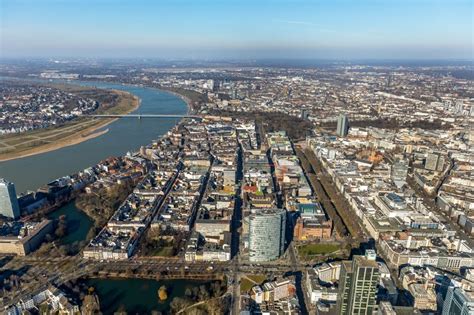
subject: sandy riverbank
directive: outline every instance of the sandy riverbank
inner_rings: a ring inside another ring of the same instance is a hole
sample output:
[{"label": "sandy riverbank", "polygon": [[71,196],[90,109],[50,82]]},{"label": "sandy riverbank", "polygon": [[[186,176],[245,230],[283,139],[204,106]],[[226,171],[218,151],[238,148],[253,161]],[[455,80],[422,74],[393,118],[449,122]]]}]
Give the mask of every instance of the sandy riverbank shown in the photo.
[{"label": "sandy riverbank", "polygon": [[[108,132],[108,129],[97,131],[99,129],[113,122],[115,119],[102,124],[94,126],[83,131],[89,134],[74,135],[70,137],[66,137],[58,141],[53,142],[46,144],[27,150],[25,150],[20,153],[14,153],[0,154],[0,162],[5,161],[31,156],[52,151],[60,149],[64,147],[75,145],[102,135]],[[12,155],[16,156],[4,157],[2,156]]]},{"label": "sandy riverbank", "polygon": [[[85,128],[78,130],[75,133],[53,141],[21,150],[12,150],[4,153],[0,153],[0,162],[16,159],[48,152],[60,149],[64,147],[75,145],[80,143],[100,136],[108,132],[108,129],[100,130],[118,119],[119,118],[112,118],[108,119],[95,119],[96,122]],[[136,96],[124,91],[112,90],[117,94],[121,95],[122,99],[117,105],[116,107],[120,107],[118,110],[114,110],[115,106],[107,110],[107,113],[114,114],[128,114],[136,110],[140,105],[141,100]],[[131,98],[131,104],[128,106],[119,103],[122,101],[128,101],[127,98]],[[62,127],[58,128],[59,133]]]}]

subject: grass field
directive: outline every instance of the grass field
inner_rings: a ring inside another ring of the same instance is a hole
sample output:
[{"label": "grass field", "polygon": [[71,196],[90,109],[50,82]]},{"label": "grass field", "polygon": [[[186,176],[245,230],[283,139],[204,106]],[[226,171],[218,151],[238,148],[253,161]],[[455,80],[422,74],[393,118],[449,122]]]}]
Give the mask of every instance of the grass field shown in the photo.
[{"label": "grass field", "polygon": [[242,277],[240,286],[241,290],[241,292],[248,292],[253,286],[262,284],[266,279],[267,278],[263,275],[247,275]]},{"label": "grass field", "polygon": [[164,246],[166,247],[161,247],[152,253],[152,256],[171,257],[174,256],[174,251],[172,246]]},{"label": "grass field", "polygon": [[[97,130],[105,126],[115,119],[100,119],[78,118],[62,125],[27,132],[18,134],[0,136],[0,161],[36,154],[53,150],[66,146],[76,144],[98,135]],[[88,96],[92,98],[103,99],[104,101],[96,112],[100,114],[125,114],[137,108],[139,104],[139,100],[131,94],[120,91],[101,90],[93,89],[85,90],[81,89],[81,93],[88,93]]]},{"label": "grass field", "polygon": [[339,244],[304,244],[306,245],[301,245],[297,246],[297,248],[299,255],[305,257],[309,257],[319,255],[325,255],[333,253],[341,249]]}]

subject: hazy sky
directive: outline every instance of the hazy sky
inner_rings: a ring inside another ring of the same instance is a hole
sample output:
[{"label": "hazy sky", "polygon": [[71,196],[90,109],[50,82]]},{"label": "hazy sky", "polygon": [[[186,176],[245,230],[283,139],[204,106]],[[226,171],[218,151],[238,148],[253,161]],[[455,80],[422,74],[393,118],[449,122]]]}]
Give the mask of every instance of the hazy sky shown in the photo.
[{"label": "hazy sky", "polygon": [[65,56],[104,57],[206,58],[232,58],[236,59],[261,58],[313,58],[336,59],[340,58],[425,59],[473,59],[473,0],[290,0],[286,1],[232,0],[155,0],[0,0],[1,46],[1,57],[42,57]]}]

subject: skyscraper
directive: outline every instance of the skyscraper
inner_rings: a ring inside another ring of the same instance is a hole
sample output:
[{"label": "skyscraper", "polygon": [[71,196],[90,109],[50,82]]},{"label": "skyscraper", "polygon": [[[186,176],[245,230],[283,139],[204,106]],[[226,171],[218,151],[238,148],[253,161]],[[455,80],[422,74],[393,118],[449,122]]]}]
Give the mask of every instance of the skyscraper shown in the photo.
[{"label": "skyscraper", "polygon": [[367,315],[372,314],[376,307],[376,288],[380,278],[379,274],[378,265],[375,260],[376,256],[374,250],[367,250],[365,256],[354,256],[353,261],[346,261],[342,262],[341,269],[338,300],[337,303],[337,313],[341,315],[362,314]]},{"label": "skyscraper", "polygon": [[0,178],[0,215],[10,218],[17,219],[20,215],[20,210],[17,198],[15,187],[13,183],[9,182],[2,178]]},{"label": "skyscraper", "polygon": [[442,315],[452,315],[450,314],[459,315],[467,315],[474,314],[474,297],[472,293],[464,291],[462,288],[449,287],[446,296],[443,307]]},{"label": "skyscraper", "polygon": [[338,118],[337,125],[337,135],[341,137],[344,137],[348,135],[349,127],[349,122],[348,117],[344,114],[340,114]]},{"label": "skyscraper", "polygon": [[302,119],[307,120],[308,120],[309,115],[309,111],[306,109],[301,109],[301,111],[300,115]]},{"label": "skyscraper", "polygon": [[286,211],[283,209],[259,209],[257,210],[253,210],[249,218],[249,260],[256,262],[269,261],[277,259],[281,256],[284,250],[286,222]]}]

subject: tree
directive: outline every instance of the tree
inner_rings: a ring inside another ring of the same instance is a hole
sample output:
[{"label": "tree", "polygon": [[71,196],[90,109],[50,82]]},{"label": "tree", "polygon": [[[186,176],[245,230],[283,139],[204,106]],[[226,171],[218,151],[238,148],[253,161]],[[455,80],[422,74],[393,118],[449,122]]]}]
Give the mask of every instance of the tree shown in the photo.
[{"label": "tree", "polygon": [[161,302],[162,301],[163,301],[167,300],[168,296],[167,294],[167,290],[166,285],[165,287],[164,285],[160,287],[158,291],[158,296]]},{"label": "tree", "polygon": [[187,307],[192,304],[193,304],[192,300],[190,300],[186,298],[178,297],[174,297],[170,304],[171,311],[175,312],[179,311]]},{"label": "tree", "polygon": [[191,289],[188,287],[187,287],[185,291],[185,296],[191,298],[193,294],[192,293]]},{"label": "tree", "polygon": [[67,226],[66,215],[61,215],[58,219],[56,228],[55,232],[55,236],[59,238],[61,238],[65,236],[67,232]]},{"label": "tree", "polygon": [[195,285],[192,289],[192,295],[194,300],[198,299],[199,292],[199,288],[196,286]]},{"label": "tree", "polygon": [[200,285],[199,288],[198,298],[201,302],[202,301],[209,299],[210,294],[209,293],[205,285]]},{"label": "tree", "polygon": [[210,291],[211,289],[211,294],[213,297],[217,297],[221,295],[222,295],[222,287],[220,282],[216,281],[211,283]]},{"label": "tree", "polygon": [[49,314],[49,308],[48,304],[41,304],[39,308],[39,313],[42,314]]},{"label": "tree", "polygon": [[48,244],[49,243],[53,241],[53,236],[52,238],[51,233],[50,235],[49,233],[45,235],[45,240]]},{"label": "tree", "polygon": [[209,314],[209,313],[202,309],[197,307],[192,307],[192,308],[186,311],[185,313],[188,315],[205,315]]},{"label": "tree", "polygon": [[124,304],[120,304],[116,312],[116,313],[121,314],[126,314],[126,308]]}]

